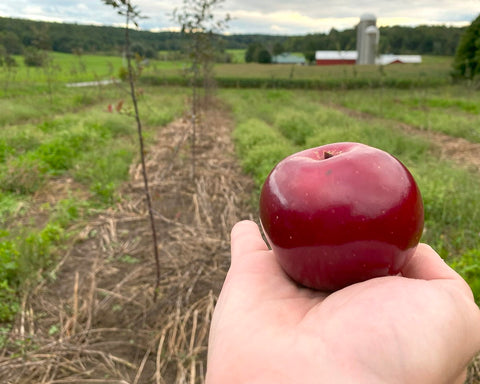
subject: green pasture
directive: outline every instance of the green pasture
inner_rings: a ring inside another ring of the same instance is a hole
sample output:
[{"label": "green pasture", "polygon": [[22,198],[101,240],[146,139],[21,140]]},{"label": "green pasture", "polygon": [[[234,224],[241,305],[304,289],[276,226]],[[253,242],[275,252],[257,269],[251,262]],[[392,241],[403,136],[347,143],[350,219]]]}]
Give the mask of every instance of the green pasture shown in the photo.
[{"label": "green pasture", "polygon": [[[448,80],[448,76],[450,69],[451,62],[448,58],[432,60],[427,58],[422,64],[394,64],[387,66],[361,66],[349,65],[327,66],[308,65],[262,64],[253,63],[233,65],[216,65],[216,74],[219,79],[241,79],[252,78],[270,80],[272,88],[285,83],[292,83],[292,89],[296,82],[298,88],[348,88],[363,87],[361,88],[388,86],[406,87],[427,84],[445,84]],[[264,81],[265,86],[269,86]]]},{"label": "green pasture", "polygon": [[[236,129],[233,133],[239,158],[245,170],[252,174],[259,188],[274,165],[284,157],[299,150],[332,142],[345,141],[362,142],[385,150],[399,158],[412,172],[417,180],[424,199],[426,222],[422,241],[429,243],[467,279],[474,290],[476,297],[480,302],[480,238],[478,230],[480,226],[480,179],[478,173],[454,166],[450,161],[439,160],[435,146],[419,136],[405,133],[400,129],[398,117],[385,115],[383,119],[371,118],[359,118],[346,113],[331,103],[335,92],[325,94],[321,92],[276,90],[223,90],[221,96],[231,106],[236,123]],[[458,91],[452,89],[450,93],[444,92],[445,105],[454,104],[464,96],[453,96]],[[378,104],[378,94],[368,92],[363,94],[364,104]],[[457,115],[461,118],[465,112],[462,108],[454,108],[444,112],[453,115],[450,121],[454,121]],[[442,131],[440,120],[431,120],[431,129]],[[452,128],[451,134],[462,136],[465,129],[458,125],[458,131]],[[471,117],[478,120],[479,111],[473,112]]]},{"label": "green pasture", "polygon": [[416,78],[441,76],[450,70],[450,59],[426,60],[428,61],[418,64],[394,64],[387,66],[370,66],[340,65],[328,66],[306,65],[274,64],[242,63],[233,65],[225,64],[220,64],[215,67],[217,76],[220,77],[260,77],[288,79],[318,79],[331,78],[341,82],[343,79],[362,78],[373,79],[395,77]]},{"label": "green pasture", "polygon": [[[48,52],[45,65],[41,67],[30,67],[25,65],[22,56],[14,56],[17,66],[10,68],[0,66],[0,97],[37,93],[42,94],[47,93],[51,94],[61,92],[66,83],[71,83],[118,79],[122,70],[126,65],[125,60],[120,56],[94,55],[89,54],[78,55],[55,52]],[[172,72],[176,74],[181,73],[185,63],[157,60],[147,60],[139,63],[143,76],[151,73]],[[132,62],[137,67],[136,61]]]},{"label": "green pasture", "polygon": [[[122,58],[118,56],[82,55],[78,55],[55,52],[47,52],[46,64],[41,67],[29,67],[25,65],[22,56],[14,56],[17,66],[13,68],[14,74],[13,74],[15,82],[48,82],[50,76],[53,82],[63,82],[88,81],[109,78],[117,75],[118,70],[122,65]],[[3,74],[5,77],[5,69]]]},{"label": "green pasture", "polygon": [[[346,89],[401,88],[405,89],[450,85],[451,58],[439,57],[435,58],[425,57],[423,62],[419,64],[393,64],[386,66],[362,66],[348,65],[328,66],[306,65],[265,64],[237,62],[226,64],[215,64],[214,69],[214,76],[218,86],[222,88],[266,88],[317,89]],[[142,78],[145,83],[156,85],[189,85],[188,81],[184,75],[184,70],[188,66],[177,61],[176,66],[153,69]]]},{"label": "green pasture", "polygon": [[227,53],[231,55],[232,59],[232,63],[236,64],[241,63],[245,63],[245,49],[229,49],[228,48]]},{"label": "green pasture", "polygon": [[[334,66],[263,64],[245,63],[243,59],[244,50],[232,50],[233,64],[215,64],[214,73],[218,86],[222,88],[259,88],[342,89],[360,88],[364,89],[385,88],[402,88],[406,89],[446,85],[450,83],[451,58],[425,56],[421,64],[394,64],[387,66],[362,66],[346,65]],[[15,57],[17,66],[12,68],[0,67],[0,96],[21,95],[35,93],[47,93],[51,94],[66,83],[92,81],[118,78],[125,63],[121,56],[91,55],[79,55],[49,52],[46,64],[42,67],[25,67],[22,57]],[[189,81],[184,74],[189,67],[188,62],[164,60],[169,54],[163,53],[156,60],[150,59],[141,63],[141,80],[143,84],[162,85],[188,85]]]}]

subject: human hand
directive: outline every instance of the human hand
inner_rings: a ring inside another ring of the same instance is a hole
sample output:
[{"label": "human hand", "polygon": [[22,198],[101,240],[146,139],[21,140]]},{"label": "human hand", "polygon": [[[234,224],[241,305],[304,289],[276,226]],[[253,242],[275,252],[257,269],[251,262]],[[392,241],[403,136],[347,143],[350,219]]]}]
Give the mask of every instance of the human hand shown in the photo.
[{"label": "human hand", "polygon": [[466,366],[480,348],[480,311],[466,282],[454,271],[428,245],[420,244],[410,262],[404,269],[401,276],[382,277],[355,284],[330,294],[299,287],[283,271],[263,240],[256,224],[247,220],[236,224],[232,231],[232,256],[231,265],[214,312],[209,343],[207,375],[207,384],[230,383],[301,383],[369,383],[423,383],[461,383],[465,378]]}]

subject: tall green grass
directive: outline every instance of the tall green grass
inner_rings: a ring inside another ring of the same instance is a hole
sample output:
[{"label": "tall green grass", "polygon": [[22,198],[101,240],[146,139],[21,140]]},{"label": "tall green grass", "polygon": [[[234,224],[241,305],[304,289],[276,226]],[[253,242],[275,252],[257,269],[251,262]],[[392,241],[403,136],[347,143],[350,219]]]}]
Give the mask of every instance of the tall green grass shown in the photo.
[{"label": "tall green grass", "polygon": [[[478,209],[480,202],[480,175],[456,167],[450,162],[438,160],[431,143],[415,135],[407,135],[398,128],[398,121],[394,119],[377,120],[373,119],[358,119],[329,106],[324,97],[317,92],[267,91],[263,90],[250,90],[248,91],[223,91],[222,95],[232,107],[237,124],[234,136],[239,157],[246,170],[254,175],[259,189],[272,167],[286,155],[302,149],[340,141],[352,141],[361,142],[385,150],[398,158],[411,170],[419,185],[424,201],[426,222],[422,241],[429,243],[467,279],[475,291],[476,298],[480,301],[480,272],[478,266],[480,262],[480,237],[478,231],[480,227],[480,213]],[[370,104],[375,102],[370,98]]]},{"label": "tall green grass", "polygon": [[[65,113],[45,119],[24,123],[24,115],[20,113],[10,115],[4,128],[0,140],[0,192],[4,196],[28,196],[36,192],[49,179],[66,174],[84,184],[94,192],[98,192],[102,200],[111,201],[113,197],[108,195],[107,190],[114,192],[116,185],[125,179],[132,160],[137,154],[136,142],[137,134],[133,117],[128,111],[132,110],[128,103],[124,102],[123,113],[107,113],[107,103],[116,103],[118,99],[102,99],[101,103],[75,114]],[[144,117],[146,140],[153,138],[153,127],[164,125],[182,113],[184,106],[183,91],[171,88],[165,93],[152,94],[140,100],[140,112]],[[12,204],[5,204],[5,212],[11,211]],[[71,105],[66,104],[63,110],[69,110]],[[13,202],[19,199],[6,199]]]},{"label": "tall green grass", "polygon": [[372,89],[367,92],[354,90],[346,92],[320,92],[321,101],[342,105],[351,109],[408,124],[419,129],[440,132],[451,136],[464,138],[473,142],[480,142],[480,95],[475,89],[464,86],[449,86],[449,87],[414,89],[409,90],[391,89]]},{"label": "tall green grass", "polygon": [[282,158],[294,152],[294,148],[290,142],[271,126],[259,119],[253,118],[245,120],[238,125],[233,135],[240,154],[248,154],[242,158],[242,164],[245,170],[253,175],[258,184],[264,179],[266,174],[271,170],[273,164]]}]

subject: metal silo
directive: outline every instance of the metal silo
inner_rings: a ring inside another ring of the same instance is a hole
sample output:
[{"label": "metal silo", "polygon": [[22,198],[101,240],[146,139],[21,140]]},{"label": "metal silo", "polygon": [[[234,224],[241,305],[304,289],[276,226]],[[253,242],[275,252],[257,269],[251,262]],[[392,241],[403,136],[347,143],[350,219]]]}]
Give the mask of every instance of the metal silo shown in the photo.
[{"label": "metal silo", "polygon": [[[373,50],[368,44],[372,41],[378,42],[378,29],[376,29],[376,16],[368,13],[364,14],[360,17],[360,21],[357,27],[357,64],[375,64],[376,45]],[[373,40],[371,35],[372,29],[369,30],[370,36],[367,33],[367,28],[371,27],[372,25],[377,32],[377,37]]]},{"label": "metal silo", "polygon": [[375,60],[377,53],[377,48],[379,41],[379,29],[375,26],[371,25],[366,28],[365,33],[365,63],[371,65],[375,64]]}]

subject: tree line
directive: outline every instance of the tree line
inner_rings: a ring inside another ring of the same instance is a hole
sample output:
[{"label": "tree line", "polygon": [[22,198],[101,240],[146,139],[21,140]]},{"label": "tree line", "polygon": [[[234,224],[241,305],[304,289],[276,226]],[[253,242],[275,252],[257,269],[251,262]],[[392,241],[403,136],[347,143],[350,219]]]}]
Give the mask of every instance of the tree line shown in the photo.
[{"label": "tree line", "polygon": [[[124,29],[119,27],[100,26],[45,22],[22,19],[4,18],[0,17],[0,42],[10,54],[21,54],[26,47],[34,47],[47,50],[66,53],[72,53],[79,50],[90,53],[116,53],[124,47]],[[156,33],[145,31],[131,30],[131,41],[140,44],[147,52],[152,50],[151,54],[159,50],[175,50],[180,49],[179,33],[169,32]]]},{"label": "tree line", "polygon": [[[123,49],[124,29],[116,27],[44,22],[0,17],[0,45],[9,54],[22,54],[27,47],[70,53],[78,51],[93,53],[117,53]],[[223,35],[219,37],[221,49],[246,49],[252,44],[260,44],[271,53],[280,51],[303,52],[308,59],[317,50],[354,50],[356,46],[356,29],[349,29],[341,31],[332,28],[328,33],[319,33],[296,36],[287,36],[252,34]],[[394,26],[380,28],[380,37],[379,48],[381,53],[444,55],[453,56],[460,39],[466,28],[439,26],[424,26],[412,27]],[[159,51],[180,51],[182,47],[182,33],[170,32],[156,32],[133,30],[130,37],[145,57],[154,56]]]}]

